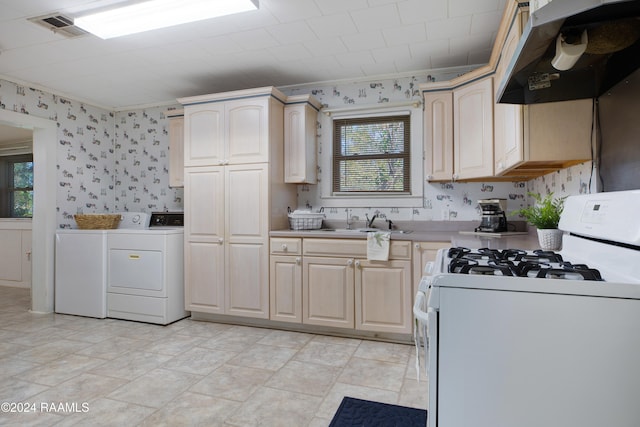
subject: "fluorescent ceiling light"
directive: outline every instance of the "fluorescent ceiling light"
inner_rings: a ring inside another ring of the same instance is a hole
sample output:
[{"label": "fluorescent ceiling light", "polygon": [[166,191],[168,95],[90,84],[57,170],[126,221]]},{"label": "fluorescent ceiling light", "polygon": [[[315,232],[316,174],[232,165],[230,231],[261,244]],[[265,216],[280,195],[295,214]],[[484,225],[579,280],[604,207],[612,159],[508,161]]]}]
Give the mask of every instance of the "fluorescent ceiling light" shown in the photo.
[{"label": "fluorescent ceiling light", "polygon": [[258,0],[150,0],[79,17],[74,20],[75,25],[101,38],[106,39],[202,20],[258,9]]}]

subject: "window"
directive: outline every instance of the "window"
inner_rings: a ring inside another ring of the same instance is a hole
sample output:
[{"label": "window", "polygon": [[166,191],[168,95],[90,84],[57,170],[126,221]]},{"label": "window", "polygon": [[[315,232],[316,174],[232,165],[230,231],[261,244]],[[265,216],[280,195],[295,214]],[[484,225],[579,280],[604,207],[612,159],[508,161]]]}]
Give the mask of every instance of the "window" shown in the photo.
[{"label": "window", "polygon": [[33,158],[32,154],[0,157],[0,217],[21,218],[28,218],[32,217],[33,209]]},{"label": "window", "polygon": [[334,130],[333,139],[333,193],[370,193],[387,194],[410,193],[411,188],[410,175],[410,115],[395,116],[337,119],[333,121]]}]

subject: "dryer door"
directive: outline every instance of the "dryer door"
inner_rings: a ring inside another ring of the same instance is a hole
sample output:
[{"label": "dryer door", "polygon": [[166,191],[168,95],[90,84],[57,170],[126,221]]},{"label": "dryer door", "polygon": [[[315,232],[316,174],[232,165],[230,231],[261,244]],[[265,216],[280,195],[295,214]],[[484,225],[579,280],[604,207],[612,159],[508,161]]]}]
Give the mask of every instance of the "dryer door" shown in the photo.
[{"label": "dryer door", "polygon": [[117,249],[109,249],[109,292],[116,292],[141,295],[153,295],[148,292],[155,294],[155,296],[164,296],[157,293],[163,293],[163,254],[161,251],[139,250]]}]

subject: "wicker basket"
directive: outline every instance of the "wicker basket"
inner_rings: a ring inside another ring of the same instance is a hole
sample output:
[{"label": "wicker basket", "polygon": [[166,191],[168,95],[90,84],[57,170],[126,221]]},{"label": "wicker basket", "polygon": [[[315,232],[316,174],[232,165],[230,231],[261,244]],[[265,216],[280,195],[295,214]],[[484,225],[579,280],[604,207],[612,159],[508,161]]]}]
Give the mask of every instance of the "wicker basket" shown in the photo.
[{"label": "wicker basket", "polygon": [[117,214],[78,214],[73,216],[79,229],[116,229],[118,226],[121,219],[121,215]]},{"label": "wicker basket", "polygon": [[289,224],[291,230],[303,230],[318,229],[322,228],[322,223],[325,216],[323,213],[301,212],[298,211],[288,214]]}]

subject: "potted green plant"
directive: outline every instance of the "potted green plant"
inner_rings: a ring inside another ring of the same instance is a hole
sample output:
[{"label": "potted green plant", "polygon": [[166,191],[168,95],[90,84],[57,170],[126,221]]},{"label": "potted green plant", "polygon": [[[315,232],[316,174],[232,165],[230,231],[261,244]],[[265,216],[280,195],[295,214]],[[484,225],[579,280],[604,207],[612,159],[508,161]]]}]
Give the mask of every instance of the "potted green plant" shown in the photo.
[{"label": "potted green plant", "polygon": [[539,194],[529,192],[528,195],[533,198],[535,202],[533,205],[513,212],[512,215],[519,215],[525,218],[528,223],[536,227],[540,245],[543,250],[559,250],[562,245],[562,231],[558,229],[558,224],[560,220],[560,216],[563,210],[566,197],[554,198],[552,193],[547,194],[544,198]]}]

